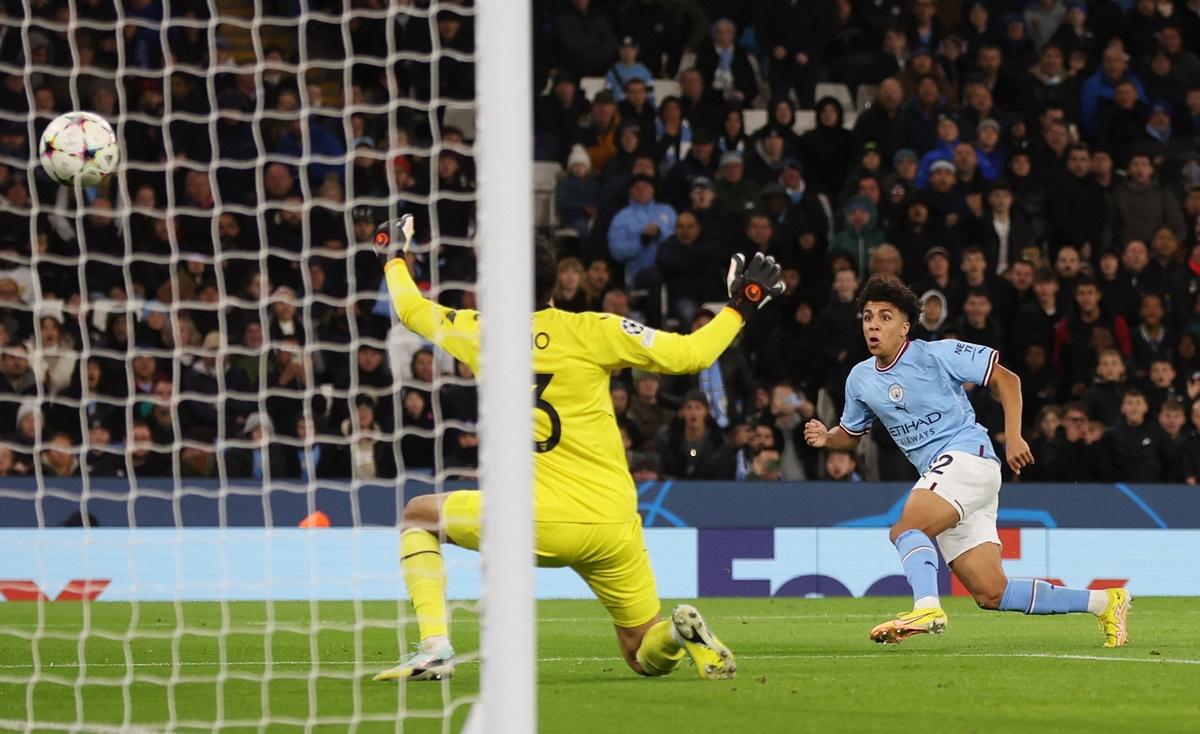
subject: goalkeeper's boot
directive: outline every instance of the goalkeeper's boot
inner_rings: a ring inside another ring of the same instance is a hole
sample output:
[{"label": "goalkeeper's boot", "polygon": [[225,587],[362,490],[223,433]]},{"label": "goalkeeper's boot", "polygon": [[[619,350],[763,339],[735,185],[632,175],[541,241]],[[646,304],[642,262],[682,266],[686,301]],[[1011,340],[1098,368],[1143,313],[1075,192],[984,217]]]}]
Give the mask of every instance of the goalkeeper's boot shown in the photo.
[{"label": "goalkeeper's boot", "polygon": [[690,605],[678,605],[672,611],[672,622],[678,638],[693,661],[700,677],[707,679],[725,679],[734,678],[736,671],[736,664],[732,652],[710,631],[698,610]]},{"label": "goalkeeper's boot", "polygon": [[914,635],[931,633],[940,635],[945,631],[947,624],[947,618],[945,612],[939,607],[916,609],[910,612],[899,613],[896,618],[883,623],[873,628],[870,633],[870,639],[880,644],[897,644]]},{"label": "goalkeeper's boot", "polygon": [[373,681],[410,680],[440,680],[452,678],[454,671],[454,651],[448,643],[428,651],[418,649],[397,666],[374,676]]},{"label": "goalkeeper's boot", "polygon": [[1108,603],[1103,613],[1097,616],[1099,627],[1106,637],[1104,647],[1111,648],[1123,646],[1128,642],[1128,634],[1127,617],[1132,597],[1125,588],[1111,588],[1106,590],[1108,597]]}]

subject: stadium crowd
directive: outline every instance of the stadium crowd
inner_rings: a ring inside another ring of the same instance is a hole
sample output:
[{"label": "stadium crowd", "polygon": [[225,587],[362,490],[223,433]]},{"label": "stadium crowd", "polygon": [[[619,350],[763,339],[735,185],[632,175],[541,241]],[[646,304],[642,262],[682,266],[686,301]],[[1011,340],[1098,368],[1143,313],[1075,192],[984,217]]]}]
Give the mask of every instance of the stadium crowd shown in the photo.
[{"label": "stadium crowd", "polygon": [[[635,478],[905,480],[915,473],[878,424],[857,455],[811,450],[800,429],[812,415],[836,423],[848,370],[866,355],[855,295],[870,273],[892,273],[912,285],[925,306],[913,338],[956,338],[996,347],[1024,384],[1025,428],[1037,461],[1021,478],[1052,481],[1198,481],[1200,462],[1200,56],[1200,1],[716,0],[554,0],[535,3],[535,151],[539,161],[562,165],[544,226],[561,250],[558,308],[605,311],[676,331],[701,327],[725,297],[724,272],[731,253],[767,252],[784,263],[788,292],[765,308],[718,363],[694,377],[623,373],[613,379],[612,400]],[[418,344],[388,345],[390,317],[371,240],[377,222],[406,210],[417,215],[419,249],[409,264],[448,306],[472,308],[475,167],[454,111],[473,97],[471,9],[451,3],[355,0],[342,25],[299,9],[341,13],[340,2],[268,1],[261,65],[248,65],[228,27],[208,38],[209,3],[191,0],[125,2],[123,28],[111,0],[81,0],[70,7],[89,24],[68,34],[66,0],[38,0],[24,34],[19,3],[4,3],[0,24],[0,89],[0,123],[0,432],[0,475],[388,479],[402,470],[469,475],[476,461],[475,388],[469,370]],[[37,136],[55,114],[89,108],[119,124],[128,170],[78,203],[36,167]],[[970,399],[997,445],[1004,442],[1002,411],[983,386]]]}]

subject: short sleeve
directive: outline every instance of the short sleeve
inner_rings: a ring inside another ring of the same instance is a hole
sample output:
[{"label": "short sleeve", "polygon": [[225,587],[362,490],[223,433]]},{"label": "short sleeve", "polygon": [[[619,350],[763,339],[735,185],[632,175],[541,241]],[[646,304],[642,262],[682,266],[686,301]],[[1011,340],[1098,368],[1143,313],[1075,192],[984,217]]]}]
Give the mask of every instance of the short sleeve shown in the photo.
[{"label": "short sleeve", "polygon": [[845,390],[845,404],[839,425],[847,434],[857,437],[867,433],[875,416],[873,412],[859,396],[854,381],[853,373],[847,378]]},{"label": "short sleeve", "polygon": [[953,379],[961,384],[970,383],[987,387],[1000,353],[991,347],[954,340],[940,340],[928,343],[927,352],[946,373]]}]

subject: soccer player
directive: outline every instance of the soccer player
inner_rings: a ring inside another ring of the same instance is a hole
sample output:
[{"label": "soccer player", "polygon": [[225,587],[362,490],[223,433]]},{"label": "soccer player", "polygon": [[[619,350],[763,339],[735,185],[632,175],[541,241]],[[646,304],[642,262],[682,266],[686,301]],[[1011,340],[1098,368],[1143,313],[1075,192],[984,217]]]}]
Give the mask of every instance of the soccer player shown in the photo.
[{"label": "soccer player", "polygon": [[1130,596],[1125,589],[1092,590],[1061,587],[1040,580],[1007,578],[1002,567],[996,520],[1002,469],[985,429],[977,423],[963,386],[969,383],[994,390],[1004,409],[1007,464],[1017,474],[1034,459],[1021,433],[1022,400],[1019,377],[998,363],[998,352],[991,348],[954,340],[928,342],[906,338],[922,310],[914,293],[897,279],[875,275],[866,283],[859,297],[863,331],[871,357],[855,366],[846,380],[844,409],[839,425],[830,431],[817,419],[806,423],[804,434],[810,446],[851,451],[877,418],[921,474],[890,534],[914,596],[914,609],[871,629],[870,638],[879,643],[897,643],[919,633],[943,633],[948,622],[938,596],[936,539],[947,564],[982,608],[1039,615],[1081,612],[1096,614],[1107,648],[1126,644]]},{"label": "soccer player", "polygon": [[[624,661],[637,673],[651,677],[670,673],[688,653],[702,678],[732,678],[736,670],[733,654],[708,628],[699,612],[689,604],[675,607],[669,620],[661,620],[659,601],[636,507],[636,490],[630,474],[610,399],[610,373],[625,367],[668,373],[694,373],[712,364],[729,345],[749,317],[771,297],[783,291],[780,268],[770,257],[734,258],[729,274],[730,302],[709,324],[689,335],[667,334],[610,314],[561,312],[550,303],[557,279],[557,261],[551,246],[538,244],[535,259],[536,310],[530,326],[534,368],[535,456],[534,516],[537,565],[571,568],[586,581],[610,614]],[[376,680],[438,680],[454,674],[454,654],[447,635],[444,568],[438,533],[450,543],[477,551],[480,542],[481,492],[456,491],[414,498],[405,505],[400,549],[402,573],[417,616],[421,647],[398,666],[374,676]],[[479,373],[480,319],[475,311],[447,309],[421,296],[402,257],[385,262],[386,283],[400,321],[409,329],[435,343]],[[394,238],[384,224],[376,241],[385,247]],[[406,246],[411,237],[411,220],[401,222]]]}]

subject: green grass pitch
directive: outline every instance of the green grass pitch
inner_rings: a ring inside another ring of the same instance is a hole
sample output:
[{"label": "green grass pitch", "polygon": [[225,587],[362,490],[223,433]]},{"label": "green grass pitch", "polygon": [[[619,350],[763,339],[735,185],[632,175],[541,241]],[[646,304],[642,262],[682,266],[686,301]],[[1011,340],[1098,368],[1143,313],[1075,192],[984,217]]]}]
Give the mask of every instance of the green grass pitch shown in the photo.
[{"label": "green grass pitch", "polygon": [[[1131,644],[1122,650],[1105,650],[1094,620],[1088,616],[1032,617],[981,612],[963,598],[947,600],[950,628],[942,638],[919,638],[885,649],[867,641],[868,628],[904,606],[906,599],[863,599],[707,599],[699,603],[711,626],[738,654],[738,677],[731,681],[700,681],[688,663],[667,678],[639,679],[617,659],[613,633],[596,602],[554,601],[539,604],[539,707],[542,732],[661,732],[694,731],[798,732],[939,730],[964,732],[1113,730],[1179,732],[1200,730],[1199,608],[1194,599],[1137,598],[1131,614]],[[60,730],[82,721],[75,730],[211,731],[219,720],[227,731],[306,731],[346,731],[357,713],[360,731],[458,732],[478,689],[478,663],[465,662],[451,683],[376,684],[368,676],[393,664],[416,630],[397,621],[409,613],[405,605],[378,603],[305,603],[140,604],[101,603],[0,603],[0,730]],[[452,630],[458,652],[476,649],[478,626],[474,614],[458,608]],[[40,682],[30,685],[35,657],[41,667]],[[85,623],[92,634],[77,642]]]}]

